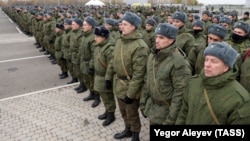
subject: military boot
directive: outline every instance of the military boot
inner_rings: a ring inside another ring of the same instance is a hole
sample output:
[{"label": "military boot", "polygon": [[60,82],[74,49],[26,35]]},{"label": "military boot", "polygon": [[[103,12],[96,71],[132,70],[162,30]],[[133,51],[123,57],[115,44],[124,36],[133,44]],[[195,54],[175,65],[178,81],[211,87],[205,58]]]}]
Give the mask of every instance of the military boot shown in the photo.
[{"label": "military boot", "polygon": [[91,106],[92,107],[94,108],[95,107],[99,105],[101,101],[100,98],[100,94],[99,93],[97,94],[96,92],[95,96],[94,101]]},{"label": "military boot", "polygon": [[63,72],[59,74],[60,77],[64,75],[62,74],[65,72],[61,71]]},{"label": "military boot", "polygon": [[63,72],[63,74],[60,78],[60,79],[64,79],[68,77],[68,73],[67,72]]},{"label": "military boot", "polygon": [[72,80],[66,83],[69,84],[70,84],[78,82],[78,78],[72,78]]},{"label": "military boot", "polygon": [[80,87],[77,91],[76,89],[77,93],[81,93],[87,91],[87,89],[85,85],[81,83],[80,86]]},{"label": "military boot", "polygon": [[125,127],[125,130],[120,133],[116,133],[114,136],[115,139],[120,139],[128,137],[132,137],[132,131],[130,129],[132,128],[128,127]]},{"label": "military boot", "polygon": [[103,120],[107,118],[108,114],[107,109],[104,113],[98,116],[98,119]]},{"label": "military boot", "polygon": [[49,55],[50,53],[46,50],[44,54],[45,55]]},{"label": "military boot", "polygon": [[79,85],[77,86],[79,87],[74,88],[75,92],[76,91],[82,87],[81,85],[82,85],[81,81]]},{"label": "military boot", "polygon": [[38,51],[42,52],[46,51],[44,47],[43,47]]},{"label": "military boot", "polygon": [[132,133],[132,137],[131,141],[140,141],[139,134],[140,133],[134,132]]},{"label": "military boot", "polygon": [[108,115],[104,122],[102,124],[103,126],[107,126],[110,125],[114,120],[115,122],[115,119],[114,112],[108,112]]},{"label": "military boot", "polygon": [[89,96],[88,96],[84,98],[83,97],[83,101],[85,101],[94,100],[95,98],[95,93],[94,92],[90,92]]}]

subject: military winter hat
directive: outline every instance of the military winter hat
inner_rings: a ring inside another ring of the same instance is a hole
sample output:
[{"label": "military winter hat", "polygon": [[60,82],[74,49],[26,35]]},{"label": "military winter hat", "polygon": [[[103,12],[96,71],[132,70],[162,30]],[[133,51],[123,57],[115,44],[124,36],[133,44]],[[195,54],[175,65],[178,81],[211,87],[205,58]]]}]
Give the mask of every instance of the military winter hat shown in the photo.
[{"label": "military winter hat", "polygon": [[137,28],[141,23],[141,18],[134,13],[130,12],[126,12],[122,18],[122,20],[124,20],[130,23],[136,27]]},{"label": "military winter hat", "polygon": [[115,26],[115,20],[110,18],[105,18],[105,23],[110,25]]},{"label": "military winter hat", "polygon": [[38,12],[37,16],[44,16],[44,13],[42,12]]},{"label": "military winter hat", "polygon": [[221,17],[219,22],[222,23],[226,23],[230,25],[232,21],[233,20],[228,17]]},{"label": "military winter hat", "polygon": [[233,68],[233,66],[235,63],[237,59],[237,55],[238,55],[237,51],[234,49],[229,45],[225,42],[213,42],[209,44],[206,48],[204,52],[204,56],[209,55],[214,56],[222,60],[225,64],[231,68]]},{"label": "military winter hat", "polygon": [[210,14],[210,12],[208,11],[203,11],[202,14],[205,14],[209,16]]},{"label": "military winter hat", "polygon": [[177,33],[178,35],[178,31],[177,27],[174,26],[168,23],[159,23],[156,29],[155,30],[155,34],[159,34],[162,35],[171,39],[176,39]]},{"label": "military winter hat", "polygon": [[101,36],[106,38],[109,37],[109,31],[106,27],[102,26],[98,26],[100,27],[96,27],[94,31],[94,34],[98,36]]},{"label": "military winter hat", "polygon": [[157,25],[157,22],[152,18],[148,19],[147,19],[145,23],[150,25],[153,26]]},{"label": "military winter hat", "polygon": [[60,23],[57,23],[56,26],[56,28],[58,28],[62,30],[64,29],[64,25]]},{"label": "military winter hat", "polygon": [[239,21],[235,23],[233,28],[239,28],[243,30],[247,33],[249,33],[250,29],[250,27],[248,23],[241,21]]},{"label": "military winter hat", "polygon": [[227,33],[227,30],[223,25],[219,24],[214,24],[210,25],[210,26],[208,30],[208,34],[213,34],[218,36],[222,39],[224,39]]},{"label": "military winter hat", "polygon": [[74,18],[73,21],[79,25],[81,28],[83,25],[83,21],[79,18]]},{"label": "military winter hat", "polygon": [[67,17],[64,21],[65,24],[71,25],[72,24],[72,20],[68,18]]},{"label": "military winter hat", "polygon": [[172,18],[175,19],[182,21],[184,24],[186,22],[187,18],[187,17],[186,13],[178,11],[177,11],[173,14]]},{"label": "military winter hat", "polygon": [[194,15],[194,19],[196,20],[200,20],[200,16],[198,15]]},{"label": "military winter hat", "polygon": [[51,12],[47,12],[47,15],[52,16],[54,15],[53,12],[49,11]]},{"label": "military winter hat", "polygon": [[198,26],[202,28],[204,28],[204,22],[200,20],[197,20],[192,23],[193,28],[194,26]]},{"label": "military winter hat", "polygon": [[97,21],[92,17],[89,16],[85,18],[84,21],[85,21],[90,25],[93,27],[97,26]]}]

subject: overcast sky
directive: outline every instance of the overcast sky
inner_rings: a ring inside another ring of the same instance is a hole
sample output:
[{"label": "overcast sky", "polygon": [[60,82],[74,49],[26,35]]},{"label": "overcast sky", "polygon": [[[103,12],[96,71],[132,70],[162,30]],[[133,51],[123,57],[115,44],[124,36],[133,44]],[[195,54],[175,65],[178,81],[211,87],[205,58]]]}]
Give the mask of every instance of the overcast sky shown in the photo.
[{"label": "overcast sky", "polygon": [[196,0],[200,3],[203,3],[204,5],[211,4],[236,4],[240,5],[244,4],[245,6],[246,0]]}]

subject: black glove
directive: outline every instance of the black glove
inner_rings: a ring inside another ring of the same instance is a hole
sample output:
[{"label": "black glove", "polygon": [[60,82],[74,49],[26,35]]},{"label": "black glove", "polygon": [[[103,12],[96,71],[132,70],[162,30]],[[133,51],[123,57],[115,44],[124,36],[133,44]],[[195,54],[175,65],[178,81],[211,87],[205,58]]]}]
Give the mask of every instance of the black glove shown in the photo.
[{"label": "black glove", "polygon": [[130,99],[127,95],[124,100],[125,103],[128,104],[132,104],[133,103],[133,99]]},{"label": "black glove", "polygon": [[94,75],[95,74],[95,70],[93,68],[89,68],[88,71],[89,76],[90,75]]},{"label": "black glove", "polygon": [[106,80],[105,83],[107,89],[111,90],[113,86],[112,85],[112,81],[110,80]]},{"label": "black glove", "polygon": [[144,113],[142,109],[140,109],[141,113],[144,118],[148,118],[147,117]]}]

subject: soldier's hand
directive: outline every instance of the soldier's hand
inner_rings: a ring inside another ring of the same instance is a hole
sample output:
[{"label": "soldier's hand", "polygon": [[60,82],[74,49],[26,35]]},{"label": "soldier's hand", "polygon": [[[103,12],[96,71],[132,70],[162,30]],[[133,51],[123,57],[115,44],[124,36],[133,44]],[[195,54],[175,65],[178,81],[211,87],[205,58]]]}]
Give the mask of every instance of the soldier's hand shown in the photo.
[{"label": "soldier's hand", "polygon": [[106,80],[105,83],[106,88],[110,90],[111,90],[113,86],[112,85],[112,81],[110,80]]},{"label": "soldier's hand", "polygon": [[95,70],[93,68],[89,68],[88,71],[89,76],[90,75],[94,75],[95,74]]},{"label": "soldier's hand", "polygon": [[132,104],[133,103],[133,99],[132,99],[127,96],[126,96],[124,100],[125,103],[128,104]]},{"label": "soldier's hand", "polygon": [[141,113],[142,114],[144,118],[148,118],[147,117],[144,113],[142,109],[140,109]]}]

